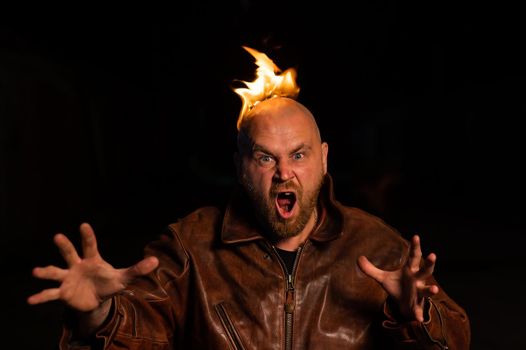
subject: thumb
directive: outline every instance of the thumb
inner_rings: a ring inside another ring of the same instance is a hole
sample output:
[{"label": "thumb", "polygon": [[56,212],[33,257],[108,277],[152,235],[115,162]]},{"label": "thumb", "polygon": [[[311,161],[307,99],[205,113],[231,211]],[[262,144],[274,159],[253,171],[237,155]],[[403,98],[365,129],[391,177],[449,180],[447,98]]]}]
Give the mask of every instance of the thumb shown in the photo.
[{"label": "thumb", "polygon": [[125,274],[127,279],[130,280],[140,276],[146,275],[156,269],[159,264],[159,260],[155,257],[151,256],[142,260],[136,264],[126,269]]},{"label": "thumb", "polygon": [[379,283],[383,283],[383,282],[385,278],[385,271],[382,270],[378,268],[373,264],[370,262],[368,258],[364,256],[360,256],[358,259],[358,265],[363,272],[368,276],[374,279]]}]

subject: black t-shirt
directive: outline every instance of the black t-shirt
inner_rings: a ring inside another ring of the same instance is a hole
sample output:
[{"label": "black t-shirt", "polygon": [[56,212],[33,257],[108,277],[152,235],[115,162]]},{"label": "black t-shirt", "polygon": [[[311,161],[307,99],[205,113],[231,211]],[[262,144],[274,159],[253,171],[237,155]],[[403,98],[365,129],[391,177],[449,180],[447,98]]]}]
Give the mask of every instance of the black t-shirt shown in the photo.
[{"label": "black t-shirt", "polygon": [[285,266],[289,275],[293,273],[292,272],[295,260],[297,255],[297,251],[289,251],[281,249],[280,249],[276,247],[275,249],[285,264]]}]

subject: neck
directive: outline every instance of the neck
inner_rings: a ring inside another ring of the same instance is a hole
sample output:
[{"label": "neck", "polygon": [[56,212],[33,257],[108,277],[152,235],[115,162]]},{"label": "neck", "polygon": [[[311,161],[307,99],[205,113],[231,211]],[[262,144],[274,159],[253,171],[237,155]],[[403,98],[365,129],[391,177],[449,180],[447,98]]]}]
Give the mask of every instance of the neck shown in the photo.
[{"label": "neck", "polygon": [[308,238],[311,232],[313,231],[317,224],[317,209],[315,208],[309,220],[302,231],[298,234],[292,237],[283,239],[277,242],[275,246],[280,249],[290,251],[296,251]]}]

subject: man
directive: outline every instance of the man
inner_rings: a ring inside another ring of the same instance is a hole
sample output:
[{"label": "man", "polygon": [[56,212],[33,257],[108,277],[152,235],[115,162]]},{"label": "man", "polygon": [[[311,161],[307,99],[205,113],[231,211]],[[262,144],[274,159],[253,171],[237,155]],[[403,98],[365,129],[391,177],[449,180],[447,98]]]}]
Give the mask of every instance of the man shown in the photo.
[{"label": "man", "polygon": [[331,177],[327,172],[328,145],[322,142],[314,117],[303,105],[289,98],[274,97],[257,104],[242,122],[238,136],[238,152],[235,156],[240,185],[226,209],[202,208],[170,226],[167,233],[146,248],[146,258],[130,268],[116,269],[102,259],[98,252],[94,232],[88,224],[81,224],[83,257],[79,256],[71,242],[61,233],[53,238],[68,266],[65,270],[54,266],[33,269],[35,277],[60,281],[60,287],[42,291],[28,298],[30,305],[61,299],[72,311],[61,342],[61,349],[75,349],[78,344],[91,344],[93,348],[120,349],[363,349],[468,349],[470,338],[469,320],[464,311],[440,289],[432,275],[436,258],[433,253],[423,260],[418,236],[407,242],[392,228],[379,219],[358,209],[343,206],[333,198]]}]

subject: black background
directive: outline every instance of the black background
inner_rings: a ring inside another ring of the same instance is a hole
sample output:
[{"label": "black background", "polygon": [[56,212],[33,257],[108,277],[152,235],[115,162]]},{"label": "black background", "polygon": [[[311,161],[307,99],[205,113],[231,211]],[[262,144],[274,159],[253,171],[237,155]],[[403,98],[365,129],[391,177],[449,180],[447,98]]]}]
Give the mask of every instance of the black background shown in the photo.
[{"label": "black background", "polygon": [[439,255],[435,275],[446,291],[467,310],[472,322],[472,349],[517,349],[526,346],[521,330],[525,304],[520,285],[524,278],[524,173],[522,166],[525,141],[525,86],[524,21],[519,10],[503,3],[457,2],[449,4],[376,1],[339,4],[327,2],[313,4],[246,0],[216,3],[203,1],[162,7],[66,8],[1,11],[0,33],[0,233],[3,301],[4,339],[22,349],[55,349],[60,332],[61,305],[57,303],[29,307],[24,299],[41,289],[55,284],[31,278],[32,266],[64,265],[51,239],[56,232],[65,232],[78,244],[78,225],[90,221],[97,233],[101,252],[114,266],[127,266],[141,257],[143,244],[157,237],[164,227],[202,205],[223,204],[235,183],[232,155],[235,150],[235,123],[242,103],[231,87],[240,87],[238,80],[253,81],[256,67],[253,58],[241,48],[242,44],[266,53],[282,69],[293,67],[298,70],[299,100],[311,109],[317,119],[324,139],[330,144],[329,165],[339,200],[381,216],[406,237],[420,233],[425,254],[433,251]]}]

